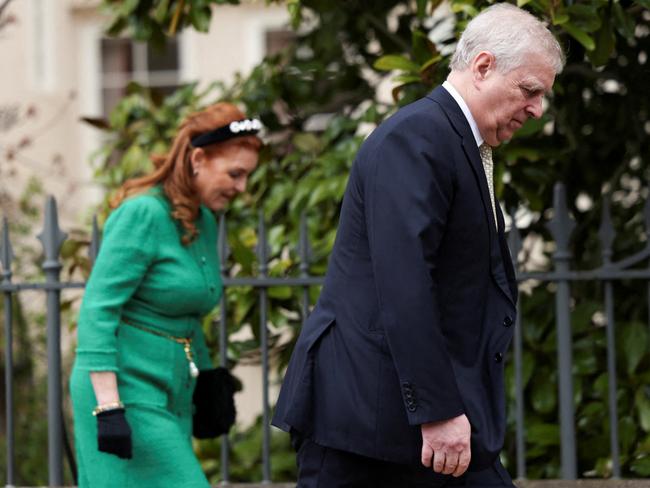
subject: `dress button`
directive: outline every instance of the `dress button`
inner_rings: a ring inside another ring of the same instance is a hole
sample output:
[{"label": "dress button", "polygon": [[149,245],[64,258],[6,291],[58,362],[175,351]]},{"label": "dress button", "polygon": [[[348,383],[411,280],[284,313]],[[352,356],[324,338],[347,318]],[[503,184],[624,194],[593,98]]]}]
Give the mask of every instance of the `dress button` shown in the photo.
[{"label": "dress button", "polygon": [[503,354],[499,352],[495,354],[494,358],[495,362],[500,363],[502,362],[503,358]]},{"label": "dress button", "polygon": [[206,257],[204,256],[201,257],[201,261],[204,265],[206,262]]},{"label": "dress button", "polygon": [[508,327],[512,326],[513,322],[513,321],[512,317],[508,316],[506,316],[503,321],[503,325],[506,327]]}]

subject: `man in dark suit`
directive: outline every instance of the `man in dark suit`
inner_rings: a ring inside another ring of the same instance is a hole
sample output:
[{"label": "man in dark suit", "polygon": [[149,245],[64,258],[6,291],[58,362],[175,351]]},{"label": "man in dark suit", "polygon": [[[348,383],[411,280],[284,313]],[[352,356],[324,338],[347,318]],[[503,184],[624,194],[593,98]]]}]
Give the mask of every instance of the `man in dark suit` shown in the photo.
[{"label": "man in dark suit", "polygon": [[542,100],[563,65],[563,54],[553,35],[533,16],[509,4],[496,4],[471,21],[459,42],[447,81],[428,96],[399,110],[370,134],[357,155],[344,198],[337,235],[322,293],[296,344],[277,404],[273,425],[290,432],[298,452],[299,488],[323,487],[514,486],[498,459],[505,433],[504,357],[513,333],[517,287],[505,238],[503,214],[493,194],[491,148],[507,140],[528,118],[542,115]]}]

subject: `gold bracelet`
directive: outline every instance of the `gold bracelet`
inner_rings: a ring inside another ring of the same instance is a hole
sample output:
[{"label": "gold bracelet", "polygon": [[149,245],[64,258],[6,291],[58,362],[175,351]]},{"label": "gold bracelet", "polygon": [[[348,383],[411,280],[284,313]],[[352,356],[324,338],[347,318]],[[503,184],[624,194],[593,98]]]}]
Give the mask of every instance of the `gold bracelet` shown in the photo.
[{"label": "gold bracelet", "polygon": [[92,414],[94,417],[100,413],[108,411],[120,409],[124,409],[124,404],[120,401],[116,401],[118,402],[113,402],[100,405],[97,406],[93,409]]}]

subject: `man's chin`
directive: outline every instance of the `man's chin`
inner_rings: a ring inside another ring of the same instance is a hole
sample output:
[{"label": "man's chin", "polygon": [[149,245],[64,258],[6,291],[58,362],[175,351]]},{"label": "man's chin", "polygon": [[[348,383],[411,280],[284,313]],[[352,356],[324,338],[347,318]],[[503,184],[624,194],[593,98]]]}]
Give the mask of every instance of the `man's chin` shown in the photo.
[{"label": "man's chin", "polygon": [[497,137],[498,141],[496,145],[497,146],[503,143],[507,142],[512,139],[513,136],[515,131],[508,130],[497,133]]}]

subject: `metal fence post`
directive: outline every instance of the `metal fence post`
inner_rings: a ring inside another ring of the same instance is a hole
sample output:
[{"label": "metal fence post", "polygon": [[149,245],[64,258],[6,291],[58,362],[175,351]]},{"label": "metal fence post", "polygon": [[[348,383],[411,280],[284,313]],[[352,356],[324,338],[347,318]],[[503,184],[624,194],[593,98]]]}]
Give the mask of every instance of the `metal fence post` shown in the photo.
[{"label": "metal fence post", "polygon": [[[521,313],[521,299],[518,298],[517,305],[516,318],[514,334],[514,357],[515,379],[515,408],[516,430],[516,475],[518,479],[524,479],[526,476],[526,461],[525,438],[523,376],[522,372],[523,364],[522,352],[523,346],[523,339]],[[508,238],[514,272],[517,274],[518,270],[518,256],[522,248],[521,237],[518,229],[516,225],[515,209],[511,209],[511,216],[512,223]]]},{"label": "metal fence post", "polygon": [[[262,426],[263,442],[262,448],[263,474],[263,483],[271,483],[270,450],[269,378],[269,360],[267,319],[268,309],[268,291],[266,287],[260,287],[259,291],[260,305],[260,344],[262,356],[263,410],[263,422]],[[259,266],[259,276],[263,279],[268,277],[268,254],[269,254],[263,210],[259,211],[258,239],[257,252]]]},{"label": "metal fence post", "polygon": [[[650,194],[646,200],[643,213],[644,217],[645,228],[646,240],[646,249],[650,249]],[[647,292],[648,318],[648,324],[650,328],[650,281],[648,281],[647,288]],[[648,269],[650,269],[650,262],[648,265]]]},{"label": "metal fence post", "polygon": [[42,243],[45,255],[43,266],[46,278],[47,312],[47,346],[48,368],[48,446],[49,486],[63,486],[62,439],[62,396],[61,373],[60,322],[60,275],[61,265],[58,259],[61,246],[68,235],[59,229],[56,202],[51,195],[47,200],[45,212],[45,226],[38,238]]},{"label": "metal fence post", "polygon": [[[222,293],[220,308],[219,343],[220,367],[227,367],[227,343],[228,339],[227,328],[227,303],[226,288],[224,287]],[[227,239],[227,234],[226,219],[224,214],[222,214],[219,221],[218,248],[222,278],[227,277],[227,265],[230,252]],[[228,434],[221,435],[221,460],[222,482],[229,483],[229,443]]]},{"label": "metal fence post", "polygon": [[[5,345],[5,385],[6,407],[6,442],[7,482],[8,487],[14,486],[15,482],[15,476],[14,472],[15,466],[14,446],[15,444],[14,421],[14,406],[13,395],[14,391],[13,382],[13,360],[12,295],[12,291],[4,291],[4,298]],[[7,219],[3,218],[2,240],[0,243],[0,261],[2,264],[2,283],[7,285],[11,284],[12,275],[11,266],[13,259],[13,253],[9,237],[9,229]]]},{"label": "metal fence post", "polygon": [[[311,246],[309,240],[307,218],[306,212],[302,211],[300,222],[299,240],[298,253],[300,257],[300,265],[299,265],[301,277],[309,277],[309,267],[312,255]],[[302,309],[302,315],[301,319],[304,321],[307,317],[309,313],[309,306],[310,302],[309,295],[309,286],[305,285],[303,288]]]},{"label": "metal fence post", "polygon": [[[607,344],[608,386],[609,399],[610,443],[612,459],[612,475],[617,480],[621,475],[619,446],[617,401],[616,343],[615,338],[615,327],[613,285],[612,280],[604,280],[605,297]],[[599,230],[604,271],[611,267],[612,247],[615,237],[615,232],[611,221],[610,202],[607,195],[603,200],[603,208],[601,226]]]},{"label": "metal fence post", "polygon": [[[570,311],[570,286],[568,278],[561,278],[557,281],[556,304],[557,349],[559,379],[560,426],[562,478],[572,480],[577,478],[576,446],[575,439],[575,421],[573,393],[572,364],[572,337]],[[556,251],[554,255],[555,271],[560,274],[568,273],[570,269],[571,253],[569,247],[569,240],[575,224],[568,211],[566,200],[566,191],[563,183],[557,183],[554,188],[554,216],[548,226],[556,242]]]}]

